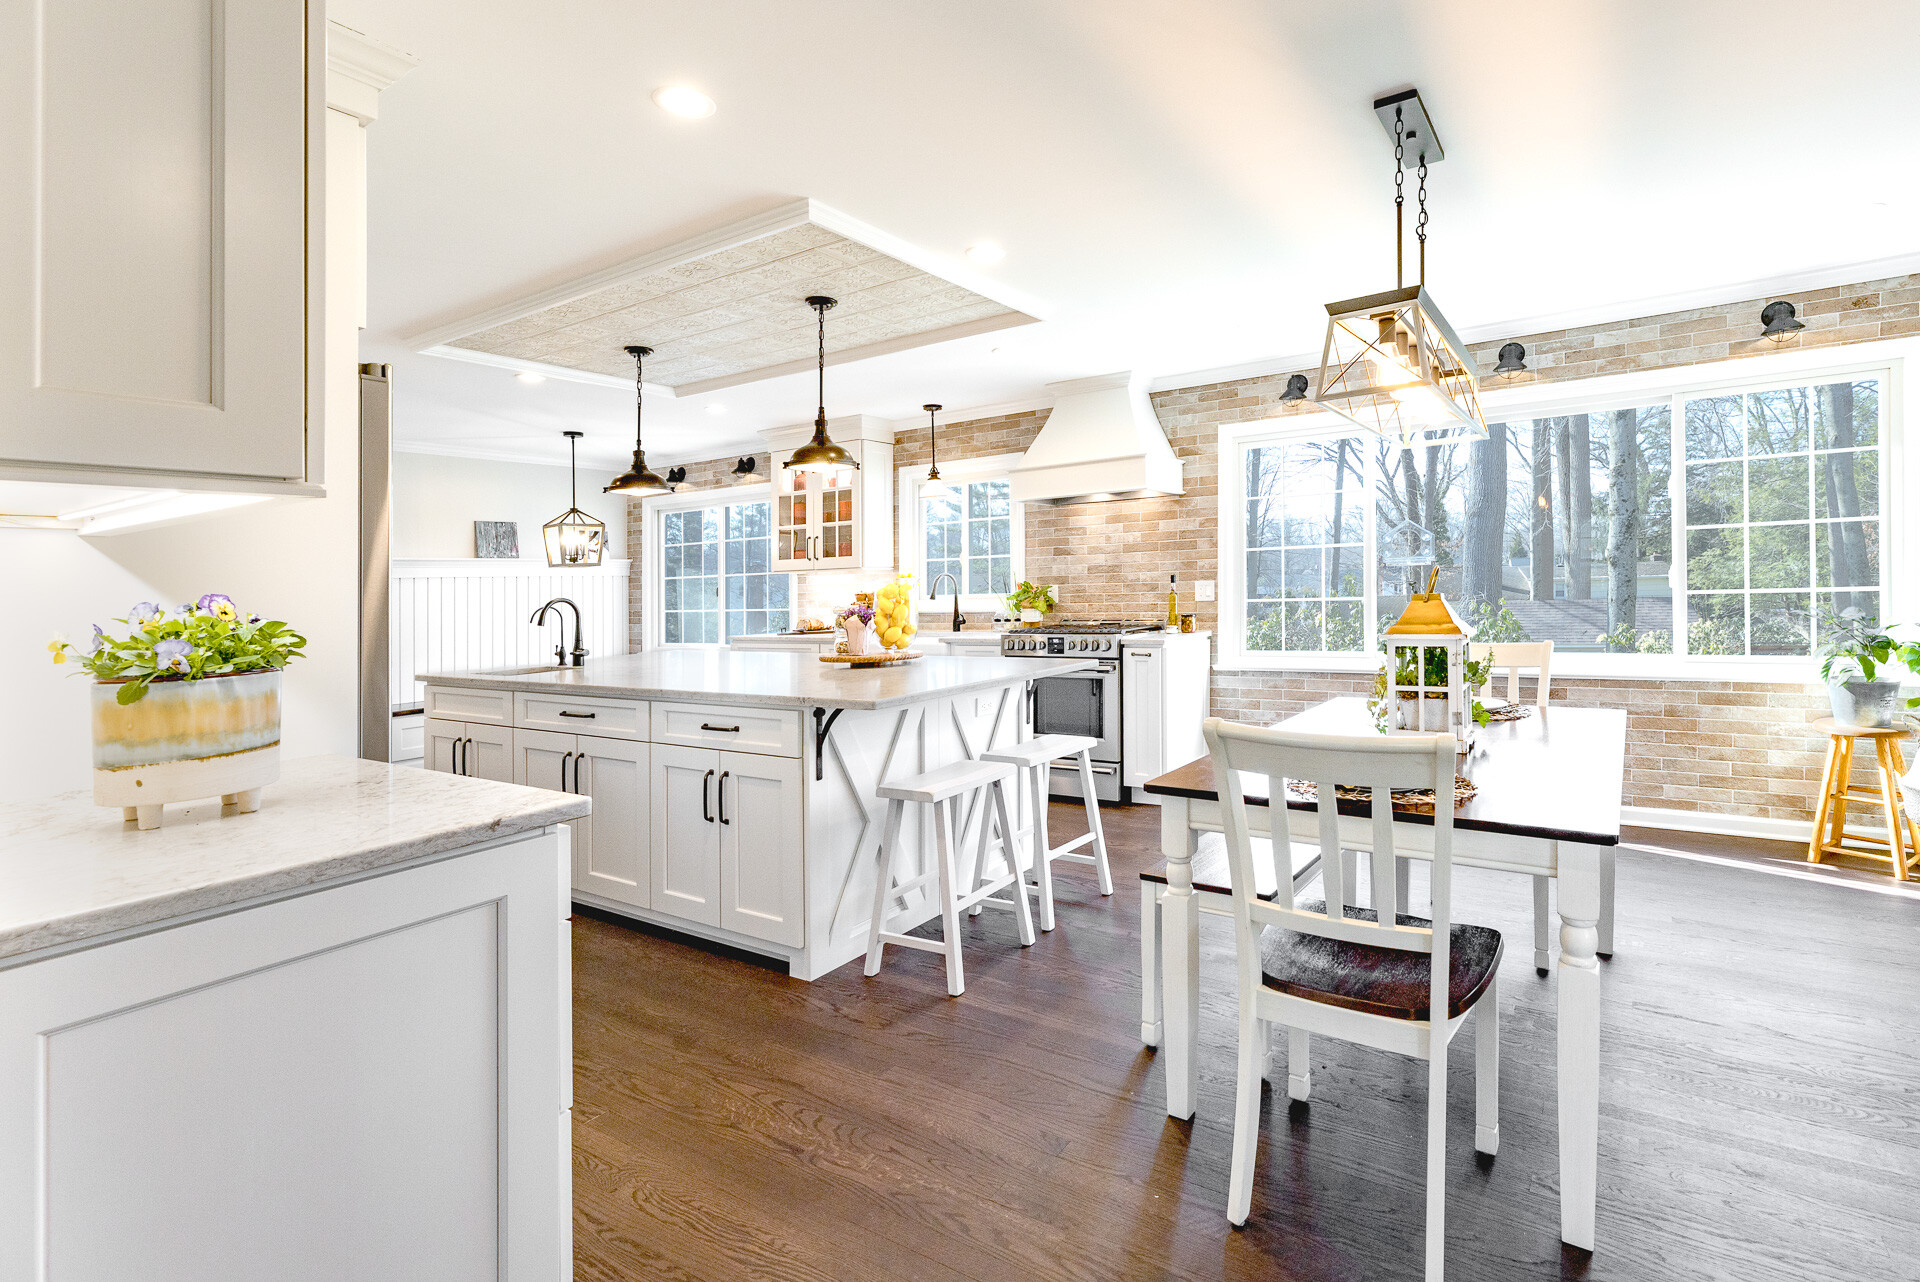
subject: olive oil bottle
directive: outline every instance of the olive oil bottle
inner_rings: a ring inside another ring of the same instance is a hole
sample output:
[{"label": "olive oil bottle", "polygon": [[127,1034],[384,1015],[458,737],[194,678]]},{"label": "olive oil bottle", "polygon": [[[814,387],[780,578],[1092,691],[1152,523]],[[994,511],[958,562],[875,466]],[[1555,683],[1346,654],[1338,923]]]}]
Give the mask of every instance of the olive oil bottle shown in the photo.
[{"label": "olive oil bottle", "polygon": [[1177,574],[1171,574],[1169,592],[1167,600],[1166,628],[1177,630],[1180,624],[1177,595]]}]

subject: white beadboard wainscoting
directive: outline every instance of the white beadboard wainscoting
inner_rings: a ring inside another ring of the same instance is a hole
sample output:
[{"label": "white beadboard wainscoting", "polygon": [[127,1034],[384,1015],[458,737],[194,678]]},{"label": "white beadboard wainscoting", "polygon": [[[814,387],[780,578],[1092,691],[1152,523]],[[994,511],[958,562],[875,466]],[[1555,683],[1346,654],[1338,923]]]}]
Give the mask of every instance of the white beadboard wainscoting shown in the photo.
[{"label": "white beadboard wainscoting", "polygon": [[550,662],[564,630],[556,620],[567,615],[566,640],[571,643],[571,613],[561,606],[541,628],[529,621],[541,604],[555,597],[567,597],[580,606],[583,643],[594,657],[627,653],[628,560],[608,560],[598,567],[561,570],[532,560],[396,559],[391,566],[391,692],[396,705],[417,703],[423,696],[418,674],[467,669],[487,669]]}]

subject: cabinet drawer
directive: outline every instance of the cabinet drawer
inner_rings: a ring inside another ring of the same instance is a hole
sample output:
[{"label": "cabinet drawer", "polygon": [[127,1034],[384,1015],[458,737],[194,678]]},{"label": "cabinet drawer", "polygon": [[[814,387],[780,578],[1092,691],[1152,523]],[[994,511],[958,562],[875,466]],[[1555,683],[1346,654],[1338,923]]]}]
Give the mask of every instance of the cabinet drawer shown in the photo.
[{"label": "cabinet drawer", "polygon": [[506,726],[512,723],[513,703],[512,692],[502,690],[430,686],[425,691],[425,717]]},{"label": "cabinet drawer", "polygon": [[416,715],[392,718],[389,761],[401,762],[421,759],[424,753],[426,717]]},{"label": "cabinet drawer", "polygon": [[793,709],[743,707],[738,705],[714,705],[653,703],[651,718],[652,740],[656,742],[791,757],[801,756],[801,712]]},{"label": "cabinet drawer", "polygon": [[518,727],[632,740],[646,740],[649,726],[648,704],[644,702],[556,694],[517,692],[514,697],[514,724]]}]

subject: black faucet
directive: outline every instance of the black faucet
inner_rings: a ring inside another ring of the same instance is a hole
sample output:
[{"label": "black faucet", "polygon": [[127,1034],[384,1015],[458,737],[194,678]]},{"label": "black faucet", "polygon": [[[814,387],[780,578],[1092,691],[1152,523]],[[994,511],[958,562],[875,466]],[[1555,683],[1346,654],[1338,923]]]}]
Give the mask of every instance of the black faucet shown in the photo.
[{"label": "black faucet", "polygon": [[942,579],[952,579],[954,589],[953,606],[952,631],[957,633],[963,630],[964,619],[960,607],[959,597],[960,593],[960,583],[955,574],[944,572],[935,577],[929,588],[929,600],[937,596],[938,584]]},{"label": "black faucet", "polygon": [[[535,625],[542,625],[548,612],[558,605],[564,605],[572,608],[574,625],[573,644],[570,653],[571,666],[581,667],[588,653],[581,641],[581,617],[579,608],[576,603],[565,597],[550,599],[535,612],[530,621]],[[565,647],[565,621],[564,616],[561,622],[561,644],[555,646],[556,661],[559,666],[566,666],[569,661],[569,653]]]}]

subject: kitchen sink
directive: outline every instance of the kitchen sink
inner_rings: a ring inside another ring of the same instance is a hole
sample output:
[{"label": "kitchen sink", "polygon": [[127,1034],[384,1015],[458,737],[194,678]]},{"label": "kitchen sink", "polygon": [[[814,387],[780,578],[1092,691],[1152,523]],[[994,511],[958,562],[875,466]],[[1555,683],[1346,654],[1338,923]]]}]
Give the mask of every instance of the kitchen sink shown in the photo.
[{"label": "kitchen sink", "polygon": [[476,675],[500,676],[506,677],[568,671],[572,665],[553,664],[537,665],[477,671]]}]

